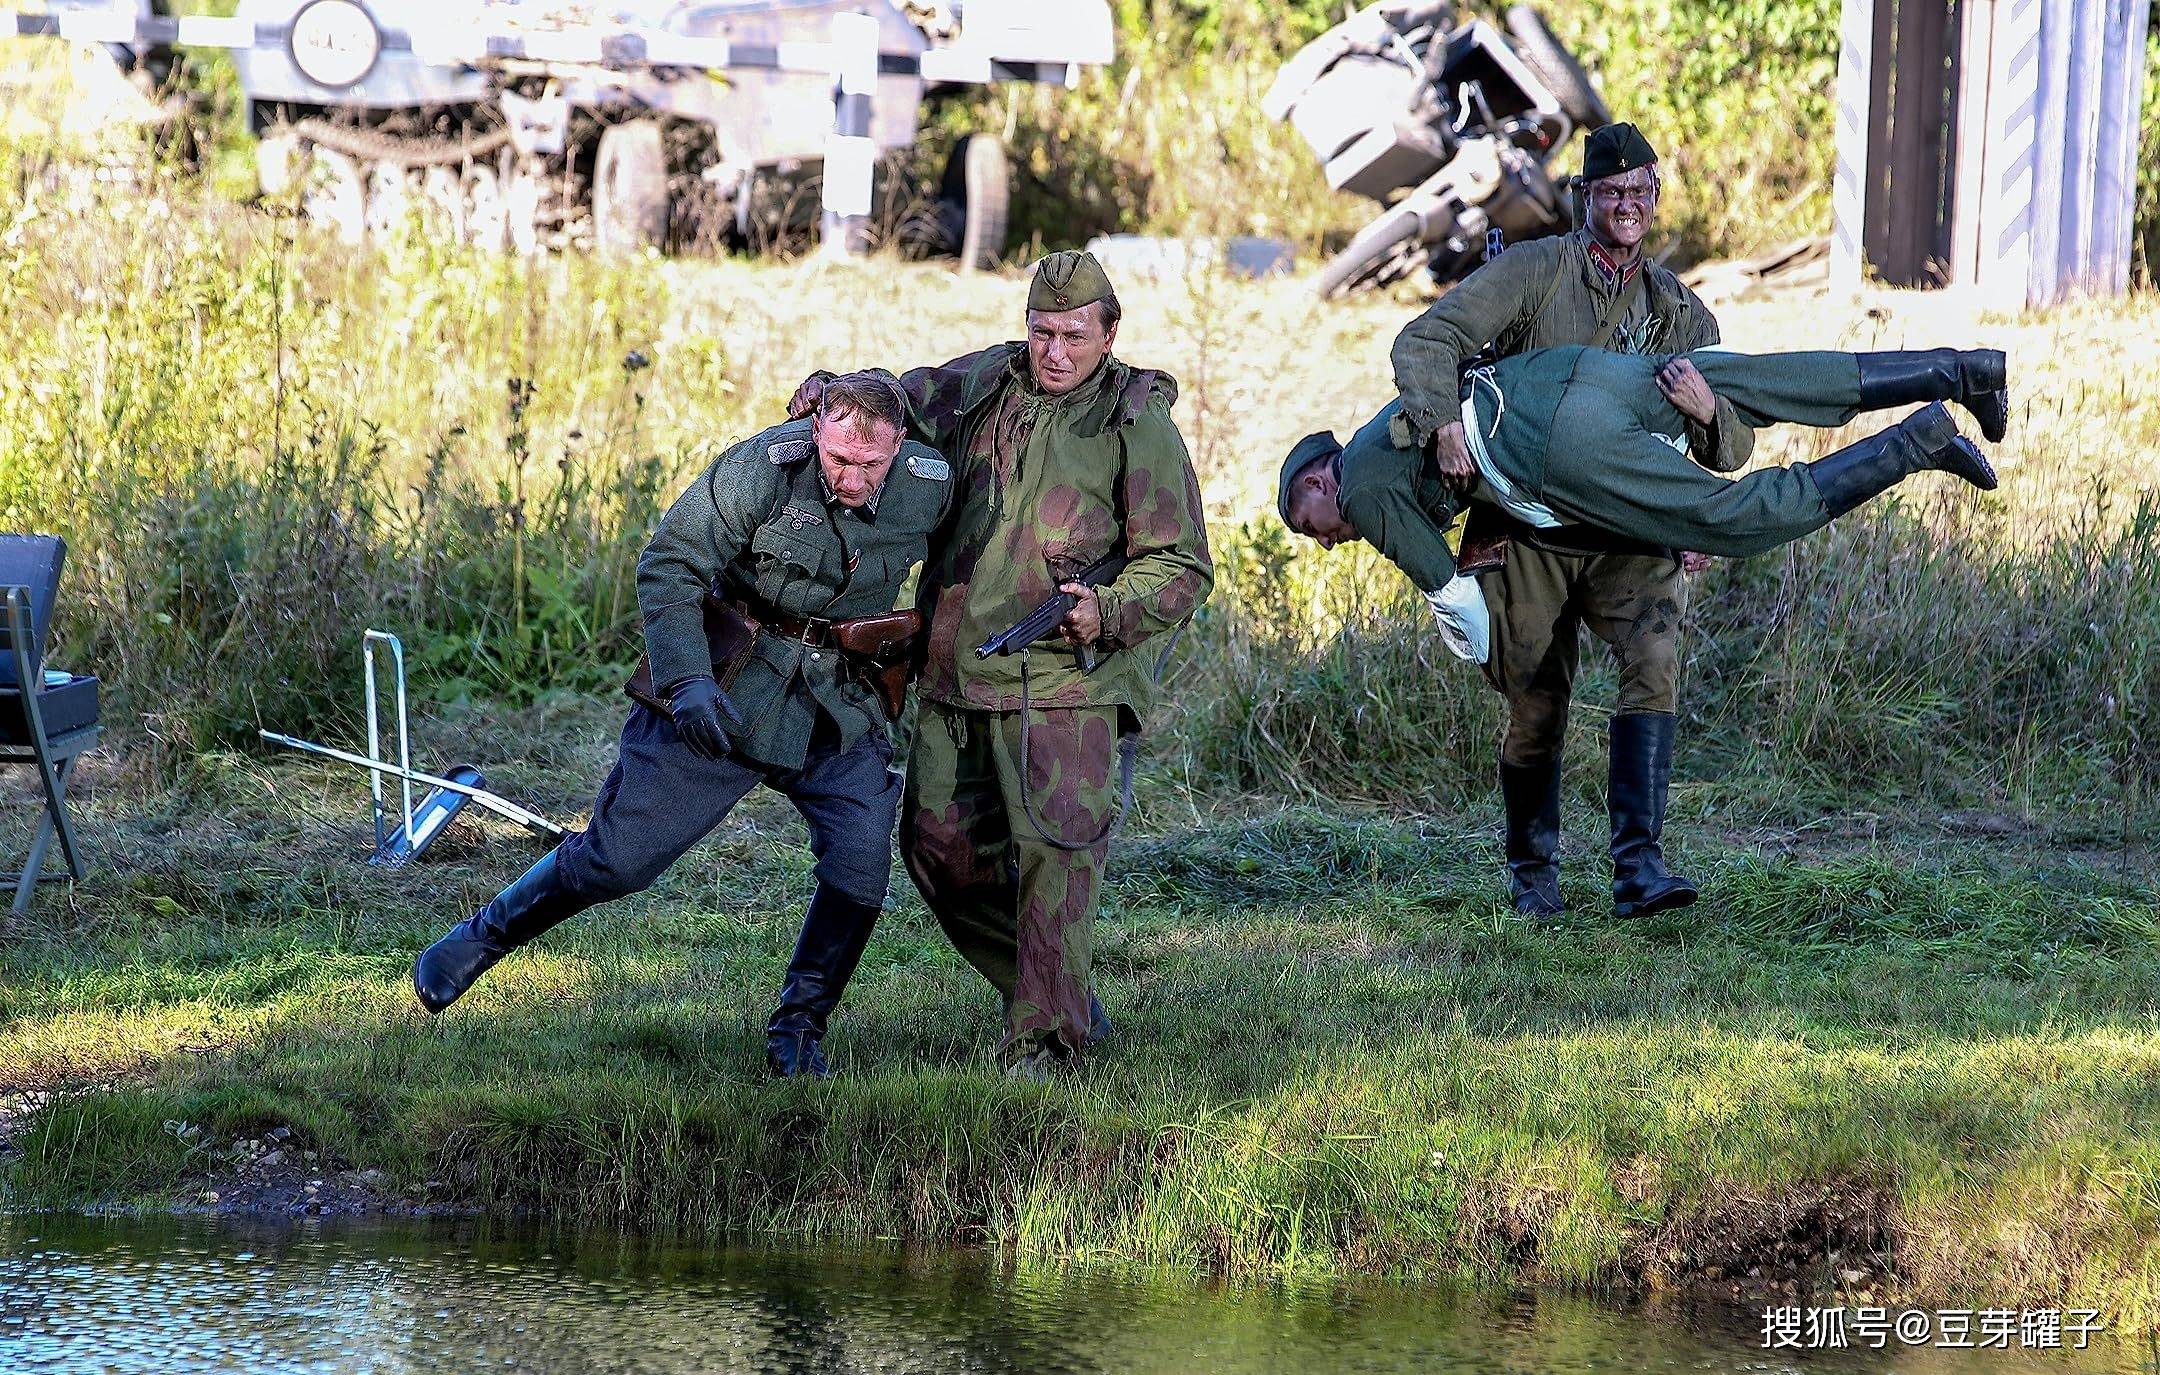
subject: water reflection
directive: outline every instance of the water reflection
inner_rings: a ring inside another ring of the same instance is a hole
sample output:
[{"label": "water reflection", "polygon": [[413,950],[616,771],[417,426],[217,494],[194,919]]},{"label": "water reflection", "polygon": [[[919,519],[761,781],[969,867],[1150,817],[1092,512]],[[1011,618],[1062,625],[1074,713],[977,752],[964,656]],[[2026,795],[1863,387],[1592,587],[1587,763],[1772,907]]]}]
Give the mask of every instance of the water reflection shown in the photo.
[{"label": "water reflection", "polygon": [[9,1372],[408,1372],[506,1370],[584,1375],[754,1371],[761,1375],[936,1372],[1129,1373],[1317,1371],[1551,1375],[1594,1371],[2076,1372],[2135,1371],[2114,1352],[1824,1352],[1793,1361],[1760,1350],[1758,1317],[1731,1311],[1641,1313],[1571,1297],[1400,1285],[1210,1286],[1125,1271],[1000,1264],[990,1256],[881,1249],[696,1249],[612,1236],[561,1237],[478,1225],[254,1226],[187,1220],[125,1221],[23,1216],[0,1219],[0,1369]]}]

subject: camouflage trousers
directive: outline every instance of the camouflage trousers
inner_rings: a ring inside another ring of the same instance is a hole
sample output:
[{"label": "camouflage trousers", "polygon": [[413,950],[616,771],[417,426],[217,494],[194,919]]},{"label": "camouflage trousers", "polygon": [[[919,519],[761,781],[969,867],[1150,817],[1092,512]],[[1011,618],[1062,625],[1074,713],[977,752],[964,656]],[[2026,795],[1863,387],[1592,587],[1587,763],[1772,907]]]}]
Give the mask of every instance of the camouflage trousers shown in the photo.
[{"label": "camouflage trousers", "polygon": [[1010,1005],[998,1057],[1007,1065],[1044,1047],[1065,1058],[1079,1055],[1089,1024],[1093,919],[1108,840],[1075,850],[1047,843],[1043,835],[1078,844],[1103,833],[1117,807],[1116,750],[1124,707],[1037,709],[1028,714],[1026,798],[1034,819],[1024,809],[1020,766],[1022,714],[922,703],[908,769],[900,832],[904,864],[957,951],[995,987]]},{"label": "camouflage trousers", "polygon": [[1680,563],[1669,554],[1642,552],[1566,552],[1516,538],[1504,567],[1479,579],[1492,624],[1491,650],[1483,673],[1508,702],[1507,726],[1501,750],[1502,762],[1517,766],[1540,766],[1561,756],[1579,662],[1579,633],[1585,628],[1612,648],[1618,671],[1616,714],[1677,712],[1681,660],[1681,624],[1688,590]]}]

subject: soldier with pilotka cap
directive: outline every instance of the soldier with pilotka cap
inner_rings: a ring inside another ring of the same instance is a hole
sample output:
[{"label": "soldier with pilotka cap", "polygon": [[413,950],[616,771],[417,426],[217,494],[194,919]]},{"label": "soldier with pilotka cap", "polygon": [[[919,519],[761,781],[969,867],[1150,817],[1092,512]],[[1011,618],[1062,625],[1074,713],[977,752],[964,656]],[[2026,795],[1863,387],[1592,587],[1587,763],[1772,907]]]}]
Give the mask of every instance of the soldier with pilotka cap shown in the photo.
[{"label": "soldier with pilotka cap", "polygon": [[[1210,592],[1213,576],[1196,476],[1170,411],[1177,387],[1166,373],[1132,367],[1112,354],[1122,311],[1108,277],[1092,254],[1067,250],[1043,258],[1028,289],[1027,338],[901,374],[911,435],[953,457],[960,492],[952,523],[933,547],[919,597],[931,620],[901,823],[902,855],[928,905],[957,949],[1003,996],[1007,1017],[998,1057],[1015,1077],[1038,1078],[1075,1060],[1108,1030],[1091,987],[1093,921],[1102,870],[1141,723],[1153,697],[1154,644],[1189,618]],[[978,658],[975,648],[1020,621],[1062,589],[1077,600],[1055,634],[1019,655]],[[1094,586],[1078,576],[1110,556],[1124,563]],[[790,410],[813,403],[822,383],[813,376]]]},{"label": "soldier with pilotka cap", "polygon": [[933,449],[904,439],[905,400],[890,373],[862,372],[830,381],[815,412],[731,445],[672,505],[640,559],[636,584],[648,657],[628,686],[635,703],[621,733],[618,759],[598,794],[589,823],[416,959],[414,991],[429,1012],[443,1011],[503,956],[575,913],[648,887],[760,782],[790,798],[809,826],[816,885],[768,1032],[768,1063],[777,1075],[825,1077],[821,1037],[883,909],[900,788],[888,729],[899,708],[912,615],[894,613],[897,596],[953,502],[949,466]]},{"label": "soldier with pilotka cap", "polygon": [[[1703,559],[1576,521],[1539,530],[1480,507],[1465,538],[1467,548],[1486,548],[1505,536],[1505,564],[1479,579],[1493,630],[1485,674],[1508,702],[1499,766],[1511,900],[1519,911],[1547,917],[1563,910],[1558,883],[1561,765],[1582,627],[1611,646],[1618,668],[1617,701],[1607,744],[1613,908],[1621,916],[1645,915],[1694,902],[1697,886],[1666,868],[1660,840],[1674,749],[1687,569]],[[1515,245],[1472,273],[1399,334],[1392,356],[1403,408],[1396,427],[1403,446],[1426,450],[1441,480],[1462,493],[1474,479],[1457,390],[1466,360],[1567,345],[1676,356],[1658,378],[1659,388],[1683,417],[1689,457],[1716,473],[1737,471],[1751,456],[1752,433],[1684,355],[1721,341],[1716,319],[1691,291],[1641,251],[1662,191],[1656,152],[1633,124],[1612,124],[1587,136],[1582,176],[1585,224],[1571,234]]]}]

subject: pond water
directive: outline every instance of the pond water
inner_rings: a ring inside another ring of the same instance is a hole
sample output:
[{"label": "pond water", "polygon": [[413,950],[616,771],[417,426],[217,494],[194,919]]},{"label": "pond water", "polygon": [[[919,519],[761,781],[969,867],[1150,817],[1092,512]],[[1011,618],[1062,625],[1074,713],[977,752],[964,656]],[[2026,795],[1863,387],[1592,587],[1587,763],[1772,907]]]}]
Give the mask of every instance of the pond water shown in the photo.
[{"label": "pond water", "polygon": [[988,1254],[891,1249],[714,1248],[661,1244],[613,1234],[573,1236],[474,1223],[252,1224],[194,1219],[115,1220],[41,1216],[0,1217],[0,1371],[38,1373],[527,1371],[583,1375],[642,1373],[1055,1372],[1325,1372],[1564,1375],[1574,1372],[2138,1372],[2138,1357],[2112,1340],[2085,1350],[1950,1350],[1891,1342],[1885,1351],[1764,1350],[1762,1310],[1663,1306],[1654,1311],[1553,1294],[1394,1284],[1215,1285],[1123,1269],[1002,1263]]}]

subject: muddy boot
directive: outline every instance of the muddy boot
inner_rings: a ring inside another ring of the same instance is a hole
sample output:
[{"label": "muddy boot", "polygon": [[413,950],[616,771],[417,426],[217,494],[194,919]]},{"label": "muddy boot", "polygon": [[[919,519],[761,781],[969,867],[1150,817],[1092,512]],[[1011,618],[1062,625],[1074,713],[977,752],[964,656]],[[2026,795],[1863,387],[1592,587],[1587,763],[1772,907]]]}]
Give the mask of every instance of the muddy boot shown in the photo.
[{"label": "muddy boot", "polygon": [[417,957],[411,974],[416,997],[427,1010],[436,1014],[451,1005],[503,956],[563,920],[594,904],[569,890],[560,878],[556,851],[552,851],[469,919],[453,928]]},{"label": "muddy boot", "polygon": [[1511,902],[1517,912],[1537,918],[1557,917],[1565,912],[1558,885],[1559,873],[1557,853],[1560,828],[1561,765],[1557,759],[1538,765],[1499,764],[1499,776],[1506,814],[1504,838]]},{"label": "muddy boot", "polygon": [[882,910],[882,905],[861,902],[821,884],[812,898],[784,982],[780,1002],[768,1025],[768,1066],[776,1076],[826,1078],[831,1074],[820,1045],[827,1024],[858,964]]},{"label": "muddy boot", "polygon": [[1998,350],[1940,350],[1865,352],[1857,354],[1860,370],[1860,405],[1869,411],[1924,401],[1955,401],[1974,416],[1989,442],[2001,442],[2006,432],[2008,409],[2005,354]]},{"label": "muddy boot", "polygon": [[1671,771],[1676,718],[1670,713],[1631,713],[1613,717],[1610,725],[1608,807],[1611,823],[1612,893],[1616,915],[1624,918],[1650,915],[1691,905],[1698,899],[1696,884],[1666,870],[1660,844]]},{"label": "muddy boot", "polygon": [[1832,516],[1842,515],[1917,472],[1935,470],[1953,473],[1982,490],[1995,490],[1997,474],[1976,448],[1959,434],[1945,407],[1939,402],[1917,412],[1893,426],[1804,466]]}]

